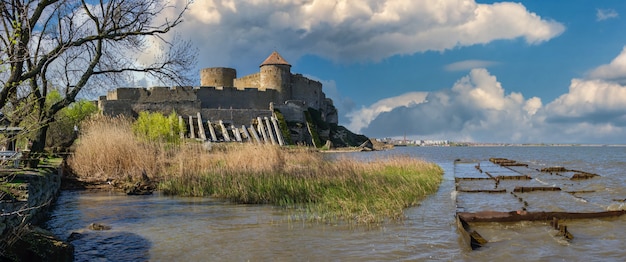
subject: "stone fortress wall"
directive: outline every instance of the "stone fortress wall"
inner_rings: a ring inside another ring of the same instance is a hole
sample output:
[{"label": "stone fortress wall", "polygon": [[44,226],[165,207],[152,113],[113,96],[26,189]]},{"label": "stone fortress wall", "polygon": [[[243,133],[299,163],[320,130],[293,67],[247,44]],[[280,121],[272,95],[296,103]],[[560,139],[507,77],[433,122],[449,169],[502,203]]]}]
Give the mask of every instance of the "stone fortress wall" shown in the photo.
[{"label": "stone fortress wall", "polygon": [[332,124],[338,124],[337,111],[334,106],[331,99],[326,98],[320,82],[307,78],[300,74],[292,74],[290,70],[291,65],[280,56],[277,52],[273,52],[260,66],[260,72],[238,78],[235,69],[222,67],[201,69],[200,73],[201,85],[197,87],[179,87],[121,88],[111,91],[105,96],[100,97],[98,103],[104,115],[124,115],[136,117],[140,111],[160,112],[169,115],[173,110],[182,117],[195,116],[199,112],[203,120],[208,120],[213,122],[221,120],[225,123],[235,126],[242,125],[248,125],[257,117],[271,116],[274,109],[278,109],[285,117],[285,121],[305,122],[304,111],[310,108],[320,111],[325,121]]}]

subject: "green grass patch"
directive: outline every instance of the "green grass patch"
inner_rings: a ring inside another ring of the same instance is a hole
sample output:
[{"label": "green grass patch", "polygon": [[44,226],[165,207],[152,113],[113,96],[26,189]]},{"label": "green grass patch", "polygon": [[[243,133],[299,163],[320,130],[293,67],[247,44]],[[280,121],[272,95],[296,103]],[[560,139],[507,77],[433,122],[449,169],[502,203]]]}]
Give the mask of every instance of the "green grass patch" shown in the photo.
[{"label": "green grass patch", "polygon": [[352,160],[344,160],[322,163],[318,166],[298,168],[300,172],[285,168],[291,172],[234,172],[216,169],[202,174],[184,176],[163,181],[160,185],[160,190],[166,194],[188,196],[208,196],[225,199],[238,203],[261,204],[272,204],[302,211],[306,217],[325,221],[334,220],[342,220],[360,223],[380,223],[387,219],[403,219],[403,209],[417,204],[426,196],[435,192],[441,182],[443,171],[437,165],[405,157],[371,162],[359,162]]}]

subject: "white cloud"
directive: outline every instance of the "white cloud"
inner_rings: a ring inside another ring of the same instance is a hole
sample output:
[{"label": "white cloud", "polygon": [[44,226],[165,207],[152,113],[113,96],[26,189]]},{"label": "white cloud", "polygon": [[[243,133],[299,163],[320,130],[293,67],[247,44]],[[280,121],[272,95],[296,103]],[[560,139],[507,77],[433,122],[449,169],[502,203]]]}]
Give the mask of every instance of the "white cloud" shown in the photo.
[{"label": "white cloud", "polygon": [[616,10],[612,9],[597,9],[596,12],[596,17],[597,21],[602,21],[613,18],[617,18],[619,15]]},{"label": "white cloud", "polygon": [[372,120],[382,113],[391,111],[396,108],[401,107],[413,106],[414,105],[425,102],[425,99],[428,93],[424,92],[410,92],[399,96],[387,98],[380,100],[368,107],[364,107],[358,110],[347,113],[347,117],[350,119],[350,123],[346,127],[356,133],[361,132],[361,129],[368,126]]},{"label": "white cloud", "polygon": [[454,62],[443,67],[447,71],[466,71],[477,68],[486,68],[490,66],[498,64],[499,63],[494,61],[480,60],[463,60],[465,61]]},{"label": "white cloud", "polygon": [[601,123],[612,124],[626,126],[626,87],[616,83],[608,82],[601,80],[589,80],[573,79],[570,85],[569,92],[559,97],[546,106],[549,121],[560,122],[578,122]]},{"label": "white cloud", "polygon": [[[597,79],[593,80],[573,79],[568,93],[562,95],[553,101],[544,106],[540,98],[534,97],[526,99],[519,93],[506,93],[500,82],[485,69],[474,69],[466,76],[460,79],[449,89],[428,93],[424,102],[405,105],[387,107],[376,115],[368,115],[362,111],[352,114],[351,118],[365,135],[376,137],[400,137],[405,135],[419,139],[447,139],[461,141],[500,142],[535,143],[545,142],[550,143],[626,143],[626,86],[616,83]],[[384,99],[376,103],[386,104]],[[401,100],[401,97],[395,97],[394,100]],[[368,109],[379,107],[372,105]]]},{"label": "white cloud", "polygon": [[[374,118],[362,129],[366,135],[379,136],[397,136],[407,134],[424,136],[443,135],[440,139],[461,138],[471,140],[499,140],[503,141],[520,140],[525,138],[521,126],[528,125],[541,103],[540,99],[536,98],[525,100],[521,94],[517,93],[505,94],[500,82],[485,69],[473,69],[468,75],[458,80],[452,88],[428,94],[424,102],[392,107],[380,112],[378,116]],[[357,118],[365,114],[361,112],[353,114],[352,123],[361,119]],[[396,96],[395,101],[401,98]]]},{"label": "white cloud", "polygon": [[283,55],[295,61],[304,54],[312,54],[339,62],[375,61],[395,55],[412,54],[431,50],[442,51],[462,46],[488,43],[495,40],[508,39],[523,39],[531,45],[550,40],[563,32],[565,28],[560,23],[542,18],[526,9],[522,4],[512,3],[479,4],[472,0],[387,0],[383,1],[361,0],[300,0],[296,1],[272,0],[237,1],[199,0],[194,2],[177,31],[185,37],[190,37],[200,50],[199,66],[233,66],[241,61],[262,61],[271,50],[279,50]]},{"label": "white cloud", "polygon": [[588,73],[588,77],[594,79],[600,79],[612,81],[625,82],[626,80],[626,46],[622,49],[621,53],[608,64],[599,66]]}]

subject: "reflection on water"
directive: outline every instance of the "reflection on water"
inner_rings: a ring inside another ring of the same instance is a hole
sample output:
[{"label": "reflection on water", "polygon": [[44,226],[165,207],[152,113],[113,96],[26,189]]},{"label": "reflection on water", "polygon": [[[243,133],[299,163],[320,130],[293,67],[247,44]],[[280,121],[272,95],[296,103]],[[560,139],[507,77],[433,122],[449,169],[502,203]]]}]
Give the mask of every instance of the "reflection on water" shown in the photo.
[{"label": "reflection on water", "polygon": [[[491,223],[472,225],[491,243],[476,252],[465,247],[457,232],[454,217],[454,160],[460,158],[482,160],[492,157],[500,157],[549,166],[559,165],[596,173],[611,181],[611,190],[625,197],[626,147],[570,147],[426,148],[407,147],[383,152],[346,154],[354,157],[369,158],[391,154],[403,154],[423,158],[438,163],[445,171],[443,183],[436,194],[424,200],[420,206],[405,209],[406,220],[374,227],[308,222],[290,219],[290,215],[286,210],[266,205],[236,205],[209,198],[183,198],[159,196],[129,196],[103,192],[62,192],[47,226],[62,238],[68,238],[72,232],[78,232],[74,241],[77,261],[267,261],[390,260],[394,261],[437,260],[502,260],[508,258],[530,260],[622,260],[626,253],[623,247],[623,237],[626,233],[626,218],[567,221],[568,228],[575,238],[571,243],[558,238],[548,224],[543,222]],[[113,226],[110,231],[89,231],[87,226],[95,222]]]}]

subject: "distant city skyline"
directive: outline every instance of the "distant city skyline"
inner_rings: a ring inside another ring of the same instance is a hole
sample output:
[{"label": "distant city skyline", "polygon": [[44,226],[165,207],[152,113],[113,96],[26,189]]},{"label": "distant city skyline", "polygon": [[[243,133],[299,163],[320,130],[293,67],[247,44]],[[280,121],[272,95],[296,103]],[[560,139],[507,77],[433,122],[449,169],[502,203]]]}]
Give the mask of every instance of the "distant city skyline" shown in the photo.
[{"label": "distant city skyline", "polygon": [[339,111],[339,123],[358,133],[373,137],[407,137],[411,139],[517,143],[575,143],[626,144],[626,37],[624,33],[626,6],[623,1],[530,1],[508,2],[457,0],[433,0],[335,1],[325,0],[279,1],[275,0],[235,1],[196,0],[185,15],[185,21],[173,32],[183,39],[189,39],[199,49],[197,69],[222,66],[236,68],[240,77],[254,72],[269,52],[276,50],[293,66],[292,71],[320,81],[327,96],[333,99]]}]

